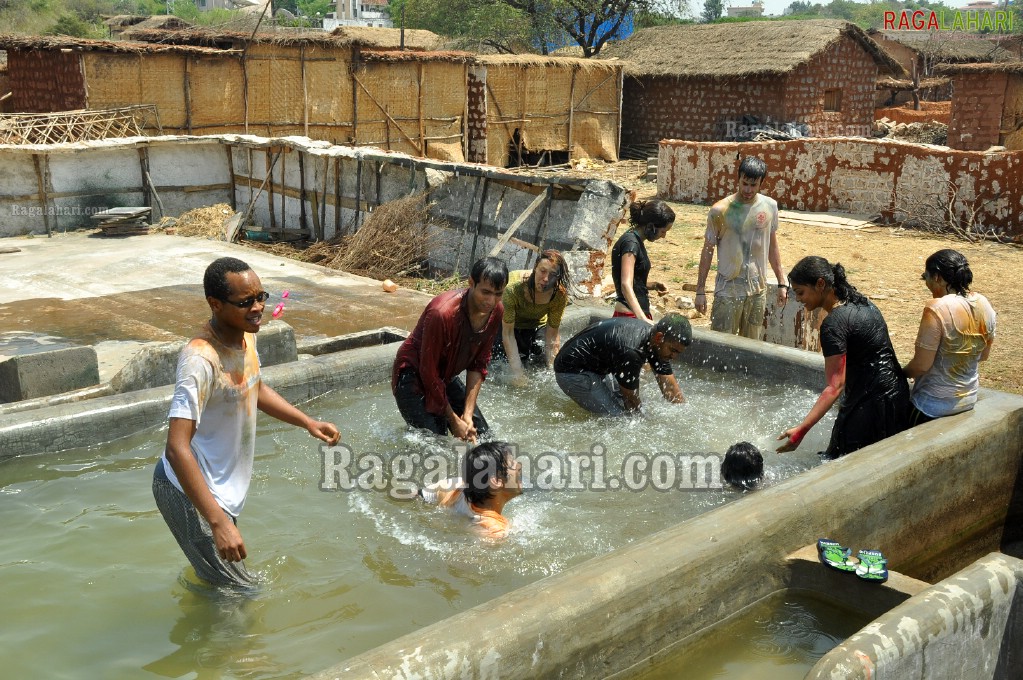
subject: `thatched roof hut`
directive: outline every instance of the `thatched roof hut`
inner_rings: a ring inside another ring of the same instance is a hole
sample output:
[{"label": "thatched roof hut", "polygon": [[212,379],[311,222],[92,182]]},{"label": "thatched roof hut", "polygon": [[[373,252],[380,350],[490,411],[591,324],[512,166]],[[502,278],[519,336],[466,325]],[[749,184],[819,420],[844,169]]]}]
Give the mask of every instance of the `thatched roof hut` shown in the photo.
[{"label": "thatched roof hut", "polygon": [[[332,36],[342,39],[345,44],[357,44],[364,47],[382,49],[398,49],[401,45],[401,29],[376,27],[354,26],[339,26],[331,32]],[[421,50],[438,50],[443,48],[446,39],[430,31],[419,29],[404,29],[404,45],[406,49]]]},{"label": "thatched roof hut", "polygon": [[873,120],[873,94],[879,70],[904,77],[903,68],[853,23],[830,20],[792,20],[717,24],[663,26],[639,30],[628,39],[605,47],[597,57],[602,60],[620,60],[625,66],[622,145],[646,154],[661,139],[708,141],[747,139],[764,125],[791,123],[809,127],[812,136],[869,135]]},{"label": "thatched roof hut", "polygon": [[953,148],[972,150],[983,150],[993,146],[1003,146],[1011,150],[1023,150],[1023,87],[1023,61],[993,63],[944,64],[935,67],[935,73],[951,77],[953,91],[948,138],[948,145]]},{"label": "thatched roof hut", "polygon": [[91,51],[115,53],[142,54],[185,53],[199,55],[224,54],[224,50],[183,44],[157,44],[146,42],[119,40],[99,40],[58,36],[32,36],[8,34],[0,34],[0,49],[8,52],[19,51],[49,51],[58,50],[68,52],[80,52]]},{"label": "thatched roof hut", "polygon": [[798,21],[764,21],[737,23],[672,25],[639,30],[626,40],[607,45],[597,57],[604,59],[616,58],[626,62],[626,76],[666,76],[678,78],[746,78],[755,76],[786,75],[807,64],[843,38],[850,38],[872,57],[880,69],[888,71],[894,75],[903,75],[903,68],[855,24],[838,20],[802,20]]},{"label": "thatched roof hut", "polygon": [[[986,40],[983,36],[954,31],[872,30],[868,33],[884,49],[888,50],[890,43],[896,43],[929,60],[931,64],[948,63],[967,63],[1011,61],[1015,59],[1014,55],[994,42]],[[907,71],[912,70],[908,64],[903,63]],[[898,58],[898,53],[891,56]]]}]

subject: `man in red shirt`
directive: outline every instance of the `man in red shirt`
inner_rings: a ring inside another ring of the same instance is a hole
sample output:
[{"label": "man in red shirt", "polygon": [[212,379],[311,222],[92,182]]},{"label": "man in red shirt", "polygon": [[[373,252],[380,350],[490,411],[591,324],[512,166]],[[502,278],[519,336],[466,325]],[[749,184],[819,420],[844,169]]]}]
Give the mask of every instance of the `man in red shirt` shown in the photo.
[{"label": "man in red shirt", "polygon": [[[392,390],[401,415],[410,427],[426,429],[439,435],[449,432],[458,439],[475,442],[477,437],[486,435],[489,428],[476,403],[479,391],[486,376],[494,339],[501,327],[503,312],[502,296],[508,279],[508,271],[504,261],[488,256],[476,262],[471,269],[468,289],[449,291],[436,296],[427,306],[412,333],[399,348],[392,370]],[[466,370],[466,383],[456,376]]]}]

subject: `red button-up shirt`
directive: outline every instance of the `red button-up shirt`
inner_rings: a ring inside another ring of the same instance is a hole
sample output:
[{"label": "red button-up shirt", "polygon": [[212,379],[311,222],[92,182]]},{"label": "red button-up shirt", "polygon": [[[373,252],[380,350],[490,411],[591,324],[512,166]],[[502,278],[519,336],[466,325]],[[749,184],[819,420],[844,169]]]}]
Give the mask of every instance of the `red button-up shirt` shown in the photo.
[{"label": "red button-up shirt", "polygon": [[479,372],[485,379],[494,340],[500,329],[503,315],[503,304],[498,302],[481,331],[473,331],[468,312],[468,289],[444,292],[435,297],[426,307],[411,335],[406,339],[398,350],[392,371],[392,392],[396,388],[399,374],[405,367],[414,369],[418,377],[418,387],[425,396],[426,411],[436,415],[444,415],[447,404],[446,385],[464,370]]}]

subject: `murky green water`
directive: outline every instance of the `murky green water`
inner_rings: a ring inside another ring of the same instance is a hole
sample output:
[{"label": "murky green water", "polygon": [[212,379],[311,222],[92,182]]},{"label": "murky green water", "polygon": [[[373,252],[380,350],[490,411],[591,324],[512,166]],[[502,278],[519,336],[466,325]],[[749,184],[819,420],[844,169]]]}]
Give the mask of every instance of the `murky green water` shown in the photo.
[{"label": "murky green water", "polygon": [[[500,545],[479,542],[460,518],[377,491],[321,491],[322,464],[317,444],[302,431],[263,417],[258,430],[256,473],[240,526],[249,551],[248,567],[263,577],[262,591],[251,599],[198,592],[182,584],[184,559],[154,505],[150,489],[152,468],[165,442],[164,428],[100,447],[0,462],[0,634],[6,677],[291,677],[314,671],[742,496],[733,490],[658,490],[649,484],[643,491],[531,490],[505,507],[513,523],[512,535]],[[765,450],[768,485],[818,464],[814,451],[824,448],[831,425],[830,418],[813,430],[798,453],[774,455],[774,437],[803,416],[816,397],[812,392],[742,381],[683,366],[679,375],[690,402],[682,407],[664,404],[650,375],[643,382],[646,417],[621,422],[591,418],[559,392],[551,375],[541,375],[526,392],[501,385],[500,375],[486,383],[479,402],[498,437],[518,442],[522,454],[552,453],[555,459],[603,445],[609,475],[633,453],[723,453],[729,444],[746,438]],[[337,422],[348,445],[361,457],[372,451],[390,461],[400,452],[430,453],[456,460],[449,444],[406,432],[386,384],[324,396],[304,406],[311,413]]]},{"label": "murky green water", "polygon": [[870,621],[870,617],[804,591],[787,591],[770,596],[748,608],[733,619],[716,625],[692,643],[671,654],[643,673],[633,676],[634,680],[801,680],[818,660]]}]

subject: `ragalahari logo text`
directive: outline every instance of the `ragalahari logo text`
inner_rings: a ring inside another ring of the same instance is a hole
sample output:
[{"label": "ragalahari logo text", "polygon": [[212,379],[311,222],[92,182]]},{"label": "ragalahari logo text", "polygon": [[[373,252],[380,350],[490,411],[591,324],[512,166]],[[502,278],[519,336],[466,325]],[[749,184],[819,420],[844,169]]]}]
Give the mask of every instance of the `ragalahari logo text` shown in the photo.
[{"label": "ragalahari logo text", "polygon": [[952,10],[904,10],[900,13],[893,11],[885,11],[883,20],[884,30],[953,31],[980,31],[1011,32],[1013,28],[1013,13],[1007,10],[974,11]]}]

